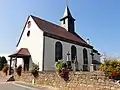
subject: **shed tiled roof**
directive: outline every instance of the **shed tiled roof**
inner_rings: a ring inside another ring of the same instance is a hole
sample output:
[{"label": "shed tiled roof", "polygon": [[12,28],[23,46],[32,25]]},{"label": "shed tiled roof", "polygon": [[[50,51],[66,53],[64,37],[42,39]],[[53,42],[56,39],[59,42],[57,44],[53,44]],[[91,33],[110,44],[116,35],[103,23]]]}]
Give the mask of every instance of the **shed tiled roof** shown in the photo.
[{"label": "shed tiled roof", "polygon": [[20,56],[30,56],[30,54],[27,48],[22,48],[18,50],[14,53],[10,55],[9,56],[9,57]]}]

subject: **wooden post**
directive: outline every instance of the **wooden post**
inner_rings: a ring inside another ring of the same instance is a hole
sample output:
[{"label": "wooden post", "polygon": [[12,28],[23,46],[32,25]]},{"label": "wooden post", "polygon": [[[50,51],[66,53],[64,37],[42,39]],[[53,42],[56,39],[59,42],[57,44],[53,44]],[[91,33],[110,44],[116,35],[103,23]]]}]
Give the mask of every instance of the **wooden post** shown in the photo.
[{"label": "wooden post", "polygon": [[15,58],[15,70],[17,67],[17,55]]},{"label": "wooden post", "polygon": [[11,71],[12,67],[11,69],[12,61],[12,57],[10,57],[10,66],[9,71],[9,75],[11,75]]}]

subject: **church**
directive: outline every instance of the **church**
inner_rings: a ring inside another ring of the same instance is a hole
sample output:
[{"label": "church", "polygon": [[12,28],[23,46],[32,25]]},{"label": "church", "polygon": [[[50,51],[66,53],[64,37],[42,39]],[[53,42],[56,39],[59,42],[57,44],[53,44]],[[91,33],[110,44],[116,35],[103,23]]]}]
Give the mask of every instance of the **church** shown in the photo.
[{"label": "church", "polygon": [[72,15],[68,6],[66,6],[64,14],[62,18],[60,19],[61,25],[57,25],[53,23],[40,18],[32,15],[28,16],[28,18],[26,22],[20,37],[16,46],[16,51],[8,56],[12,59],[10,59],[10,67],[12,64],[17,67],[20,65],[22,65],[24,71],[29,71],[32,67],[32,63],[34,63],[38,65],[39,67],[39,71],[48,71],[55,70],[55,62],[57,62],[59,60],[66,61],[70,61],[72,65],[76,63],[77,61],[77,66],[78,70],[86,71],[90,71],[91,66],[98,66],[96,65],[100,64],[100,54],[88,41],[90,40],[85,40],[78,35],[75,31],[75,20]]}]

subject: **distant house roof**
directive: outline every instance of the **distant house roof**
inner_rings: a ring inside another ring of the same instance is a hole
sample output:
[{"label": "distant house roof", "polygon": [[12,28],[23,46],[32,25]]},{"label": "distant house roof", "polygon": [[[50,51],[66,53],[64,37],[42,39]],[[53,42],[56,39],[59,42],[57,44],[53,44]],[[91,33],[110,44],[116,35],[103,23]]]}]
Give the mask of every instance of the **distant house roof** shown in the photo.
[{"label": "distant house roof", "polygon": [[101,54],[96,50],[94,49],[93,48],[93,52],[98,54],[99,55]]},{"label": "distant house roof", "polygon": [[102,63],[96,60],[92,60],[92,64],[100,64]]}]

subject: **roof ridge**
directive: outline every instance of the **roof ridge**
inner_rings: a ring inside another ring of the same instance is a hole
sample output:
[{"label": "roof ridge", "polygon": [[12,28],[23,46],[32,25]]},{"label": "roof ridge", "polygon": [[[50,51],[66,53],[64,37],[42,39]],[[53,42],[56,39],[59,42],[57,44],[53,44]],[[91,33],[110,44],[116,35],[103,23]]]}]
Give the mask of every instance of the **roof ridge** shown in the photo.
[{"label": "roof ridge", "polygon": [[46,33],[53,34],[51,35],[59,36],[63,38],[71,40],[76,41],[80,43],[84,43],[83,44],[93,47],[91,45],[87,44],[83,38],[78,35],[78,37],[76,32],[76,34],[68,32],[65,28],[57,24],[55,24],[51,22],[38,17],[31,15],[31,16],[39,28],[45,32]]},{"label": "roof ridge", "polygon": [[[51,22],[43,19],[36,16],[30,15],[31,16],[44,21],[56,26],[63,29],[67,32],[69,33],[71,32],[69,32],[63,27],[57,24]],[[86,44],[86,41],[82,38],[75,32],[75,34],[71,33],[74,35],[77,34],[81,40],[82,39]],[[33,19],[34,19],[34,18],[33,17]]]},{"label": "roof ridge", "polygon": [[31,17],[39,19],[49,23],[58,27],[62,28],[66,30],[66,29],[56,23],[53,23],[42,18],[36,17],[38,16],[30,15]]}]

